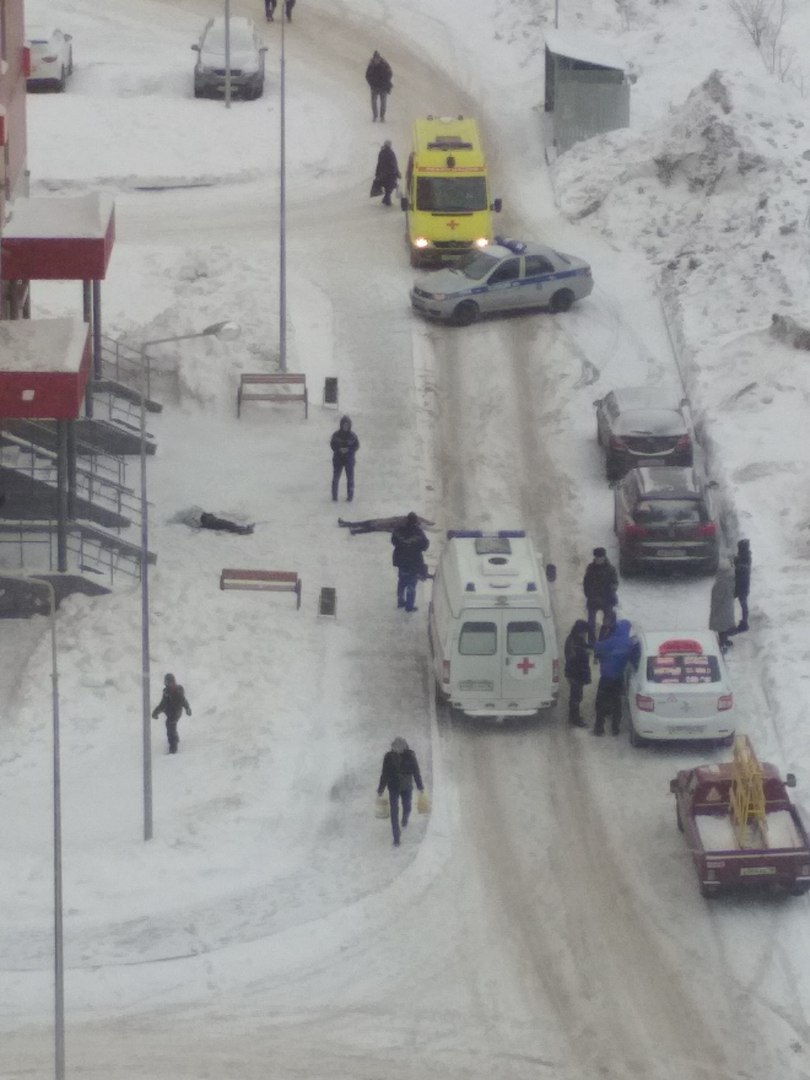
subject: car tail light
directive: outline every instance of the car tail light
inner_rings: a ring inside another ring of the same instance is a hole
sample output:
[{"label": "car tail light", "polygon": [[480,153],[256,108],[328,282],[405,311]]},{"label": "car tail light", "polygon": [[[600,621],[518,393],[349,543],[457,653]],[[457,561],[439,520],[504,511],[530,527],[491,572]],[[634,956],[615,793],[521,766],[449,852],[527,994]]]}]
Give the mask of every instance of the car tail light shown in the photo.
[{"label": "car tail light", "polygon": [[29,78],[31,75],[31,48],[27,46],[22,49],[22,73],[25,78]]},{"label": "car tail light", "polygon": [[676,452],[689,450],[691,446],[691,437],[687,434],[678,438],[674,448]]},{"label": "car tail light", "polygon": [[718,711],[725,711],[730,710],[733,706],[733,693],[722,695],[718,698],[717,707]]},{"label": "car tail light", "polygon": [[558,658],[554,658],[552,662],[552,683],[559,683],[560,675],[560,667]]},{"label": "car tail light", "polygon": [[698,525],[695,531],[698,538],[705,539],[713,539],[716,535],[716,527],[714,523],[711,522]]},{"label": "car tail light", "polygon": [[654,698],[648,695],[636,694],[635,699],[636,706],[639,711],[650,712],[655,712],[655,705]]},{"label": "car tail light", "polygon": [[610,448],[616,450],[624,450],[627,448],[625,442],[620,436],[612,435],[609,440]]},{"label": "car tail light", "polygon": [[449,685],[450,681],[450,661],[445,659],[442,663],[442,682]]},{"label": "car tail light", "polygon": [[649,533],[646,527],[635,524],[628,524],[624,530],[624,536],[628,539],[639,539],[647,537]]}]

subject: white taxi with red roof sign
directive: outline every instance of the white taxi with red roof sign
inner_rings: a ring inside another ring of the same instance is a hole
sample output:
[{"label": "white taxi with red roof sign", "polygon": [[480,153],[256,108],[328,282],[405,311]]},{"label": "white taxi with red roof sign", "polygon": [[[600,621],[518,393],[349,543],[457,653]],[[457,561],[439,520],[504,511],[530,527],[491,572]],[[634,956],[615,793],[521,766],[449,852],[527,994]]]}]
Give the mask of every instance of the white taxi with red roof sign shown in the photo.
[{"label": "white taxi with red roof sign", "polygon": [[582,260],[544,245],[496,237],[495,243],[467,253],[453,267],[437,271],[416,281],[410,293],[413,308],[426,317],[466,326],[484,314],[549,307],[552,312],[568,311],[575,301],[588,296],[594,288],[590,266]]},{"label": "white taxi with red roof sign", "polygon": [[630,741],[635,746],[662,741],[712,741],[731,746],[735,733],[735,716],[734,697],[727,666],[715,633],[707,630],[693,631],[649,630],[637,629],[640,650],[638,665],[628,668],[626,695],[629,718]]}]

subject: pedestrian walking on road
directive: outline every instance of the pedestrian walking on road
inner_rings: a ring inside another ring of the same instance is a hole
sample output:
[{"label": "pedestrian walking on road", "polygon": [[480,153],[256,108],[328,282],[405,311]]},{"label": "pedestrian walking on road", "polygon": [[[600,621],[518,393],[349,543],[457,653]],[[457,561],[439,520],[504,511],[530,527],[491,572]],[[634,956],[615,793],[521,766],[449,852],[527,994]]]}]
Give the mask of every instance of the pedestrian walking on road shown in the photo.
[{"label": "pedestrian walking on road", "polygon": [[734,597],[740,601],[741,617],[736,627],[736,633],[746,632],[749,628],[748,621],[749,615],[748,602],[752,565],[752,558],[750,548],[750,541],[746,539],[740,539],[737,545],[737,553],[734,557]]},{"label": "pedestrian walking on road", "polygon": [[177,732],[177,726],[183,710],[191,717],[191,709],[184,692],[184,688],[177,683],[174,675],[169,673],[164,676],[164,688],[162,697],[158,705],[152,713],[152,718],[157,719],[161,713],[165,714],[166,720],[166,729],[170,753],[175,754],[178,748],[179,740]]},{"label": "pedestrian walking on road", "polygon": [[352,502],[354,493],[354,478],[355,458],[360,444],[357,436],[352,429],[352,422],[349,416],[344,415],[340,421],[338,430],[333,433],[330,443],[333,454],[332,500],[337,501],[339,484],[341,473],[345,471],[347,487],[347,501]]},{"label": "pedestrian walking on road", "polygon": [[367,67],[365,77],[370,88],[372,113],[373,121],[385,121],[387,97],[392,92],[392,69],[386,60],[375,50]]},{"label": "pedestrian walking on road", "polygon": [[285,12],[287,21],[291,21],[292,17],[292,11],[295,5],[296,0],[285,0]]},{"label": "pedestrian walking on road", "polygon": [[382,205],[392,206],[391,197],[401,177],[397,159],[390,140],[386,140],[380,149],[377,162],[373,188],[382,194]]},{"label": "pedestrian walking on road", "polygon": [[609,635],[605,638],[596,642],[593,648],[600,667],[600,677],[596,693],[594,735],[604,736],[606,718],[610,718],[612,734],[618,736],[620,731],[625,670],[629,662],[638,662],[639,650],[638,642],[631,636],[631,623],[627,620],[619,620]]},{"label": "pedestrian walking on road", "polygon": [[407,516],[405,525],[397,528],[392,532],[391,540],[394,547],[392,561],[398,572],[397,587],[397,608],[404,608],[406,612],[411,613],[418,610],[415,605],[415,593],[418,580],[425,578],[427,573],[423,555],[429,546],[429,540],[419,524],[418,514],[411,512]]},{"label": "pedestrian walking on road", "polygon": [[583,581],[583,590],[585,595],[588,626],[588,643],[593,645],[597,639],[596,628],[596,616],[599,611],[602,615],[602,626],[612,627],[615,622],[615,609],[617,605],[618,574],[615,568],[609,561],[604,547],[593,548],[593,560],[586,569]]},{"label": "pedestrian walking on road", "polygon": [[724,654],[732,645],[731,637],[735,631],[734,587],[734,573],[730,566],[721,566],[718,570],[711,592],[710,603],[709,629],[716,632],[721,650]]},{"label": "pedestrian walking on road", "polygon": [[277,2],[277,0],[265,0],[265,13],[267,21],[273,21]]},{"label": "pedestrian walking on road", "polygon": [[572,726],[587,727],[587,722],[582,718],[580,710],[585,686],[591,683],[590,651],[587,643],[588,625],[586,621],[580,619],[575,622],[564,643],[564,673],[569,685],[568,721]]},{"label": "pedestrian walking on road", "polygon": [[[414,783],[420,792],[425,791],[416,755],[404,738],[398,737],[393,740],[390,750],[384,755],[377,793],[379,798],[387,787],[389,797],[391,822],[394,846],[400,846],[401,828],[407,827],[412,807],[412,795]],[[402,807],[402,817],[400,825],[399,805],[401,801]]]}]

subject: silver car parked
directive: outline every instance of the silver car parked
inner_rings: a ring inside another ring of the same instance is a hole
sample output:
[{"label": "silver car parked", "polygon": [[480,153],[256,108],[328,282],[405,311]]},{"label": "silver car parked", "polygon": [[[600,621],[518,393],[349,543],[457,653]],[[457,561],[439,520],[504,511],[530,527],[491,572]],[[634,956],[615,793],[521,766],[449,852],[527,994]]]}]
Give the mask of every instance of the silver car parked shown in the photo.
[{"label": "silver car parked", "polygon": [[543,245],[496,238],[496,242],[478,251],[472,251],[462,257],[454,267],[437,271],[416,281],[410,293],[413,308],[424,316],[461,325],[471,324],[482,314],[543,308],[556,312],[568,311],[573,303],[591,293],[593,286],[590,266],[582,260]]}]

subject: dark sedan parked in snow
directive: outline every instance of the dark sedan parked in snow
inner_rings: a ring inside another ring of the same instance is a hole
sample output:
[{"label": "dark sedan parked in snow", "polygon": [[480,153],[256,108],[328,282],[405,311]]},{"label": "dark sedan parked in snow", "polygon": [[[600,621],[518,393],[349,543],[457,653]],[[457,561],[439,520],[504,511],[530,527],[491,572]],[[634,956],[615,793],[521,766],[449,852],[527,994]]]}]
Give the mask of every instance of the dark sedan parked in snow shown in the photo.
[{"label": "dark sedan parked in snow", "polygon": [[496,238],[496,243],[464,255],[454,267],[437,271],[416,281],[411,292],[411,302],[414,309],[427,317],[462,325],[470,324],[483,314],[548,307],[553,312],[568,311],[575,301],[590,295],[593,285],[590,266],[582,260],[543,245]]},{"label": "dark sedan parked in snow", "polygon": [[638,466],[653,466],[662,465],[691,466],[693,462],[693,448],[691,432],[684,411],[686,400],[678,401],[671,395],[656,386],[616,389],[595,402],[597,423],[597,440],[605,451],[606,478],[611,481],[619,479],[631,468]]}]

